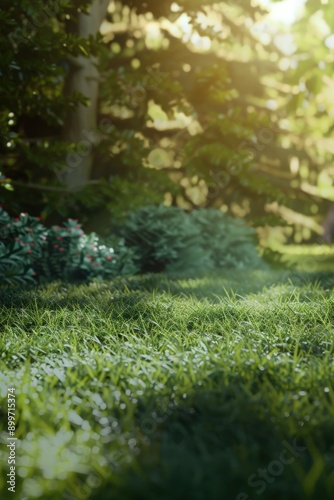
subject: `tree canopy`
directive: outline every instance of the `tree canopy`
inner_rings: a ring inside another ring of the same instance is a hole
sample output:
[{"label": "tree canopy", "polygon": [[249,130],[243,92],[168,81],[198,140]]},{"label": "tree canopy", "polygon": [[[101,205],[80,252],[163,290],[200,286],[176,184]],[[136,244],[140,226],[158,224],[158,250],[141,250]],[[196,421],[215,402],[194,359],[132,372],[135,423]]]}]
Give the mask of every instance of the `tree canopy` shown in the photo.
[{"label": "tree canopy", "polygon": [[187,208],[218,207],[249,220],[254,225],[294,225],[295,231],[287,228],[297,241],[314,237],[321,232],[320,222],[330,202],[334,200],[332,155],[334,146],[331,136],[333,128],[332,75],[334,6],[330,2],[306,1],[304,11],[292,25],[270,22],[264,2],[228,1],[109,1],[96,0],[92,2],[49,2],[43,9],[34,1],[4,1],[0,11],[2,56],[0,66],[4,84],[0,92],[1,166],[2,177],[0,195],[10,210],[28,209],[47,218],[80,215],[89,225],[121,218],[129,211],[145,204],[162,202]]}]

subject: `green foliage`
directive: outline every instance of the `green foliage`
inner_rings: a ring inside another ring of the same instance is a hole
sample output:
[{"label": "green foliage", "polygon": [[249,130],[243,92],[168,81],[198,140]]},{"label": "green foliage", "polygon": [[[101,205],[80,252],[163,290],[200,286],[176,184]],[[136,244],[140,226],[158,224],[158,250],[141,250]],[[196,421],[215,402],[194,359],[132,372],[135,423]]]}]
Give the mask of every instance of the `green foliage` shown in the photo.
[{"label": "green foliage", "polygon": [[81,226],[76,220],[69,219],[60,226],[54,226],[47,228],[36,218],[22,212],[19,217],[12,220],[7,213],[1,207],[0,212],[0,232],[1,236],[0,253],[0,283],[5,285],[32,284],[48,282],[53,280],[74,281],[90,281],[94,279],[106,279],[121,274],[132,272],[136,270],[131,261],[131,253],[120,243],[117,256],[112,248],[104,244],[94,233],[87,235],[82,231]]},{"label": "green foliage", "polygon": [[263,262],[260,258],[256,246],[256,235],[253,229],[245,225],[241,219],[231,218],[221,211],[216,209],[201,209],[191,212],[190,216],[194,224],[199,227],[202,242],[201,245],[210,256],[213,262],[214,268],[259,268],[265,267]]},{"label": "green foliage", "polygon": [[[65,96],[63,91],[71,60],[80,55],[84,57],[95,52],[97,47],[97,40],[92,37],[84,39],[69,32],[66,27],[70,20],[75,22],[78,10],[85,11],[90,2],[86,0],[76,0],[72,2],[55,0],[44,3],[28,0],[3,0],[1,4],[0,17],[1,30],[0,35],[1,54],[0,63],[0,75],[3,81],[0,90],[0,153],[2,161],[0,173],[13,181],[13,186],[16,191],[15,182],[32,182],[42,184],[59,185],[51,164],[57,160],[61,161],[74,146],[61,140],[61,132],[67,110],[87,101],[87,96],[79,95]],[[44,205],[43,190],[18,189],[14,194],[1,188],[9,183],[0,183],[0,198],[15,211],[27,210],[39,213],[39,208]]]},{"label": "green foliage", "polygon": [[180,207],[150,206],[131,213],[121,232],[127,246],[133,249],[135,261],[143,272],[193,273],[203,272],[219,268],[256,268],[264,265],[256,251],[254,232],[240,221],[230,218],[221,211],[214,209],[209,210],[205,209],[196,210],[188,214]]},{"label": "green foliage", "polygon": [[187,269],[208,269],[211,264],[208,253],[201,248],[201,237],[199,229],[183,209],[178,207],[148,206],[130,214],[121,231],[127,246],[133,249],[135,262],[139,265],[142,272],[158,272],[174,270],[178,268],[184,269],[185,264]]},{"label": "green foliage", "polygon": [[[332,63],[330,34],[333,30],[333,3],[306,0],[304,18],[290,27],[272,25],[263,33],[267,13],[259,3],[242,1],[185,0],[177,4],[177,13],[173,0],[142,2],[114,2],[112,11],[107,12],[104,35],[80,39],[67,28],[76,23],[78,9],[85,10],[90,1],[55,2],[55,8],[28,0],[4,0],[0,13],[2,57],[0,61],[0,75],[6,75],[0,94],[0,153],[3,160],[0,177],[0,196],[13,213],[23,210],[59,219],[79,215],[82,221],[100,216],[101,207],[117,218],[145,204],[162,202],[167,194],[172,204],[190,208],[232,206],[246,201],[250,209],[245,217],[249,220],[256,218],[270,224],[266,204],[276,202],[315,219],[325,212],[325,199],[334,200],[331,165],[333,120],[331,109]],[[85,192],[64,193],[51,166],[56,162],[64,165],[69,152],[76,150],[76,145],[62,141],[62,129],[67,109],[89,102],[89,96],[66,93],[67,78],[77,56],[98,55],[101,79],[98,118],[109,118],[115,125],[93,150],[95,161],[90,184]],[[288,45],[295,51],[286,56],[284,36],[294,37]],[[298,231],[297,216],[292,220],[285,220]],[[179,24],[180,19],[189,19],[187,27]],[[147,24],[154,22],[156,37]],[[317,206],[309,211],[310,201]],[[289,59],[292,64],[282,72]]]},{"label": "green foliage", "polygon": [[0,207],[0,233],[1,237],[0,256],[0,283],[10,285],[28,284],[36,282],[37,276],[34,268],[34,264],[41,261],[43,255],[43,251],[47,238],[47,230],[39,221],[39,220],[22,212],[19,217],[12,219],[4,209]]}]

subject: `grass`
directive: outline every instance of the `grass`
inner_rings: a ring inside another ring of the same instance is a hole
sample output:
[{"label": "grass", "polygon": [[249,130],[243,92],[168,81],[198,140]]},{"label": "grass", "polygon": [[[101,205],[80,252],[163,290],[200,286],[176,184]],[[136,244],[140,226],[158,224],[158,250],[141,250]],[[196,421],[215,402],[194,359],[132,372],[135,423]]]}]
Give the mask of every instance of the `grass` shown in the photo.
[{"label": "grass", "polygon": [[280,261],[285,264],[298,270],[304,272],[324,271],[325,272],[333,268],[334,262],[334,245],[318,244],[313,244],[285,245],[275,243],[277,244],[271,246],[271,249],[277,252],[280,256]]},{"label": "grass", "polygon": [[[329,273],[293,274],[261,271],[218,276],[194,280],[173,280],[151,275],[80,286],[66,286],[58,283],[28,291],[0,291],[1,308],[0,325],[0,372],[2,444],[0,448],[0,482],[1,498],[35,499],[171,499],[282,499],[331,498],[334,487],[334,365],[333,361],[334,279]],[[7,389],[14,386],[16,394],[16,493],[7,492]]]}]

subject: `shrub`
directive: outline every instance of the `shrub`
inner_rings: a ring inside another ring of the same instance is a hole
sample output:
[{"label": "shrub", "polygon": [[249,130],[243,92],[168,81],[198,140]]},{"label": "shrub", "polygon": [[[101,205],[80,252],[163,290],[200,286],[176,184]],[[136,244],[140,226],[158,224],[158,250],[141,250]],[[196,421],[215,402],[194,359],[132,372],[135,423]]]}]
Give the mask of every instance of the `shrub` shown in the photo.
[{"label": "shrub", "polygon": [[23,213],[17,218],[13,219],[0,207],[0,283],[5,284],[16,285],[32,283],[36,283],[36,275],[33,264],[42,258],[43,248],[47,239],[47,229],[40,223],[38,219]]},{"label": "shrub", "polygon": [[190,216],[193,222],[200,230],[202,238],[202,246],[210,255],[214,268],[245,268],[249,269],[256,268],[263,268],[265,265],[259,255],[256,247],[257,239],[255,231],[251,228],[245,225],[243,220],[229,217],[223,212],[217,209],[200,209],[191,212]]},{"label": "shrub", "polygon": [[209,265],[206,252],[201,249],[201,237],[198,227],[194,225],[189,217],[182,209],[177,207],[169,208],[162,206],[157,207],[149,206],[140,209],[130,214],[128,219],[121,231],[125,241],[125,245],[133,249],[134,253],[134,260],[142,272],[158,272],[174,270],[178,270],[179,265],[183,266],[183,261],[187,259],[187,267],[201,263]]},{"label": "shrub", "polygon": [[257,253],[255,233],[240,220],[232,219],[218,209],[200,209],[187,214],[182,208],[161,206],[157,207],[150,206],[131,213],[121,232],[127,246],[133,249],[135,262],[142,272],[192,273],[205,272],[218,268],[261,268],[265,265]]},{"label": "shrub", "polygon": [[120,274],[137,271],[131,264],[131,254],[121,243],[116,254],[113,249],[104,244],[94,233],[87,235],[82,231],[81,226],[76,220],[69,219],[61,226],[54,226],[48,229],[36,218],[22,212],[18,218],[13,219],[0,207],[0,283],[7,285],[33,284],[47,282],[54,280],[73,281],[89,281],[95,278],[104,279]]}]

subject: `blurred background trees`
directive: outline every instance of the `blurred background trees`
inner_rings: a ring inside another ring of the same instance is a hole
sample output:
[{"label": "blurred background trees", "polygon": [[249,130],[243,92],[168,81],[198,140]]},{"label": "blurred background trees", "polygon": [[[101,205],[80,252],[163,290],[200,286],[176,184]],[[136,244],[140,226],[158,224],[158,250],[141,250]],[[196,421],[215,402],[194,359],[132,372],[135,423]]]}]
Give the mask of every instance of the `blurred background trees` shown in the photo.
[{"label": "blurred background trees", "polygon": [[27,211],[51,222],[63,217],[79,217],[87,227],[106,233],[130,211],[147,204],[164,203],[189,209],[215,207],[244,218],[257,228],[263,241],[274,237],[287,242],[317,241],[322,232],[321,224],[334,197],[332,157],[334,142],[331,136],[334,125],[333,91],[334,5],[327,1],[306,1],[290,22],[278,22],[275,16],[286,11],[289,2],[228,1],[224,2],[187,0],[171,1],[58,1],[40,5],[37,1],[3,1],[0,12],[2,56],[0,66],[3,81],[0,92],[1,172],[0,198],[10,212]]}]

